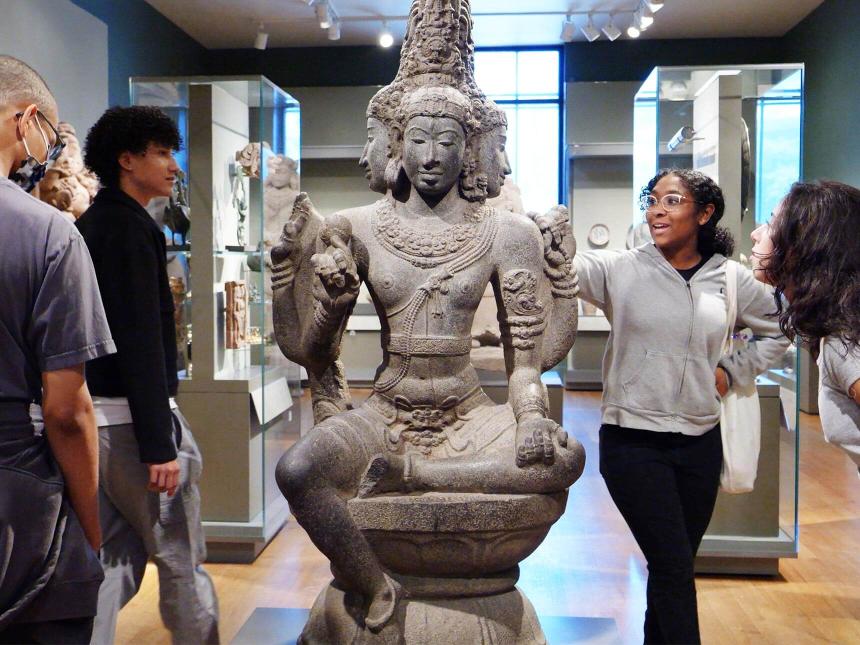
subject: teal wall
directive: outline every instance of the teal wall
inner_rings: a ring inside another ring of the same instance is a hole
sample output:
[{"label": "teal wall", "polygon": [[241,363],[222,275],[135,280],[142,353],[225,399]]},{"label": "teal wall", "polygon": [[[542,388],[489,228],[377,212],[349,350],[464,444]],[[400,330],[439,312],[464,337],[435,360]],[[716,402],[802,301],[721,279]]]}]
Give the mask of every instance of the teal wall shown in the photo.
[{"label": "teal wall", "polygon": [[129,77],[139,75],[178,75],[201,74],[206,72],[207,50],[164,17],[143,0],[72,0],[75,4],[104,22],[108,27],[108,99],[110,105],[129,105]]},{"label": "teal wall", "polygon": [[857,124],[860,117],[860,82],[857,77],[860,55],[857,48],[860,43],[860,0],[827,0],[785,36],[784,45],[786,60],[806,63],[806,104],[804,124],[804,175],[806,179],[829,178],[860,186],[860,131]]}]

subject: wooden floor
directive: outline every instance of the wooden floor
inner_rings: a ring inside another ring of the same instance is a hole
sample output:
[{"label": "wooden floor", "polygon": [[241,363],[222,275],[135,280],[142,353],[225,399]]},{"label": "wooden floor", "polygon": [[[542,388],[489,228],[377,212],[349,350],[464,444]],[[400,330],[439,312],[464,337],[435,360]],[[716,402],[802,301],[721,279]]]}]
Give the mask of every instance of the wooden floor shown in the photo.
[{"label": "wooden floor", "polygon": [[[839,450],[824,443],[817,416],[801,415],[800,509],[800,558],[782,561],[779,578],[699,577],[697,581],[702,636],[705,643],[771,643],[778,644],[823,643],[860,643],[860,483],[857,470]],[[646,573],[642,556],[611,500],[597,469],[597,434],[599,423],[599,393],[565,393],[565,427],[585,445],[588,457],[586,472],[572,489],[565,516],[553,527],[544,544],[523,564],[520,585],[536,607],[538,614],[614,618],[624,643],[641,643]],[[304,532],[292,519],[253,565],[206,565],[215,582],[220,600],[222,642],[229,643],[256,607],[307,608],[330,578],[327,561],[309,541]],[[120,614],[117,643],[165,643],[170,641],[157,612],[157,573],[150,563],[141,591]]]}]

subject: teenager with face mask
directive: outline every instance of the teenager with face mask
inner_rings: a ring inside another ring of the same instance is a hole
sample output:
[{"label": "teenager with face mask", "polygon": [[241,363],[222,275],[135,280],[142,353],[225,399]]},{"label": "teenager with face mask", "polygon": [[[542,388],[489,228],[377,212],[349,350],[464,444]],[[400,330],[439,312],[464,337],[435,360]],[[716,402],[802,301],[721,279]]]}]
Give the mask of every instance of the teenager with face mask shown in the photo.
[{"label": "teenager with face mask", "polygon": [[689,170],[669,170],[658,173],[642,191],[641,203],[653,241],[629,251],[579,251],[574,259],[583,299],[603,309],[612,328],[603,361],[602,425],[600,431],[600,469],[611,495],[642,550],[648,564],[647,603],[644,630],[645,643],[700,643],[694,575],[694,558],[713,511],[721,472],[720,399],[734,385],[749,384],[789,347],[774,317],[773,295],[748,270],[737,267],[737,327],[752,329],[758,341],[732,355],[720,356],[727,330],[726,262],[734,247],[729,232],[717,226],[725,207],[720,187],[703,173]]},{"label": "teenager with face mask", "polygon": [[0,291],[4,300],[0,308],[0,643],[42,642],[88,643],[102,574],[95,552],[101,545],[97,499],[98,453],[92,402],[82,375],[85,361],[115,352],[87,248],[72,224],[56,209],[28,195],[63,144],[56,130],[57,104],[45,83],[33,69],[15,58],[0,55]]},{"label": "teenager with face mask", "polygon": [[806,341],[818,357],[820,375],[819,410],[823,431],[828,441],[842,448],[860,467],[860,189],[838,182],[824,181],[816,183],[796,183],[779,205],[770,223],[759,227],[752,234],[754,245],[752,255],[756,276],[775,287],[780,325],[787,336]]}]

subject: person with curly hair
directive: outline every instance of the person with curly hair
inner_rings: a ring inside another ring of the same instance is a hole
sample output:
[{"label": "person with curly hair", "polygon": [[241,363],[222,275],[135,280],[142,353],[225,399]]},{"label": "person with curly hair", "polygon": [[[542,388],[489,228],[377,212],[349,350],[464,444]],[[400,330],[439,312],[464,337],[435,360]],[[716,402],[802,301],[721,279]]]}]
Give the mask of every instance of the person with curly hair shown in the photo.
[{"label": "person with curly hair", "polygon": [[198,487],[202,467],[200,454],[187,423],[174,402],[178,384],[173,298],[167,276],[165,238],[145,208],[152,198],[170,196],[179,168],[172,153],[183,144],[176,126],[166,114],[154,107],[115,107],[106,111],[88,132],[83,159],[103,184],[92,205],[76,222],[92,256],[108,322],[118,350],[116,355],[91,361],[86,368],[87,383],[93,395],[99,429],[100,465],[100,521],[104,538],[100,557],[105,571],[92,642],[113,643],[118,611],[135,595],[141,583],[148,557],[153,559],[158,569],[161,615],[175,642],[205,643],[218,641],[218,610],[214,586],[201,564],[205,558]]},{"label": "person with curly hair", "polygon": [[602,309],[612,327],[603,361],[602,423],[599,437],[600,469],[611,496],[643,552],[648,565],[644,635],[645,643],[700,643],[694,571],[695,556],[714,509],[722,464],[719,399],[733,386],[748,385],[782,355],[789,345],[774,316],[773,294],[747,270],[737,266],[737,325],[752,328],[758,341],[730,355],[721,355],[727,330],[726,269],[734,245],[730,232],[718,226],[725,207],[722,190],[711,178],[695,170],[661,170],[642,191],[641,204],[653,241],[627,251],[581,251],[574,256],[582,298]]},{"label": "person with curly hair", "polygon": [[860,189],[834,181],[794,184],[775,211],[770,223],[759,227],[751,234],[754,244],[752,258],[757,277],[774,286],[780,326],[787,336],[805,341],[817,355],[820,373],[819,410],[823,430],[827,440],[844,450],[860,468]]}]

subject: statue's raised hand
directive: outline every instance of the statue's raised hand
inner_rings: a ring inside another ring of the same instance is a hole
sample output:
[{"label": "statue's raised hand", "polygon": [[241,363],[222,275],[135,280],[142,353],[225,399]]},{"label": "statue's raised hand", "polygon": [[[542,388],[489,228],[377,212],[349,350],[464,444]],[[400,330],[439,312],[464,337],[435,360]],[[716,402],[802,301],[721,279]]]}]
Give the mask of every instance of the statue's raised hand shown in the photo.
[{"label": "statue's raised hand", "polygon": [[575,243],[568,209],[563,204],[554,207],[544,214],[540,214],[533,212],[528,213],[529,217],[536,223],[543,237],[544,243],[544,254],[547,264],[551,267],[557,269],[569,264],[575,253]]},{"label": "statue's raised hand", "polygon": [[518,423],[516,433],[516,462],[518,467],[523,467],[533,464],[543,463],[548,465],[554,462],[556,454],[556,441],[560,447],[566,447],[568,443],[568,434],[554,421],[547,418],[531,418]]},{"label": "statue's raised hand", "polygon": [[292,211],[287,221],[284,225],[277,245],[272,248],[271,253],[272,265],[281,265],[289,259],[296,267],[299,263],[302,246],[300,242],[302,234],[309,219],[316,214],[312,204],[307,194],[302,192],[295,199]]},{"label": "statue's raised hand", "polygon": [[328,315],[341,315],[355,300],[359,291],[360,281],[354,259],[349,246],[352,234],[350,221],[341,216],[336,215],[328,218],[319,233],[319,239],[324,247],[323,251],[312,256],[311,261],[317,280],[314,281],[313,294]]}]

